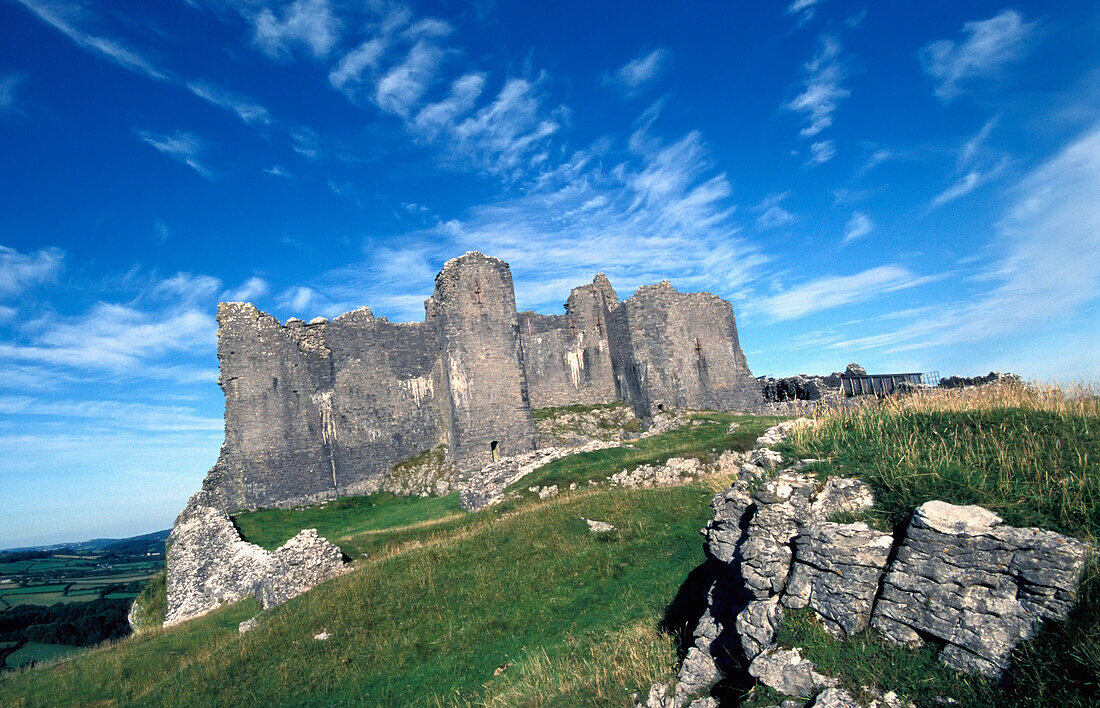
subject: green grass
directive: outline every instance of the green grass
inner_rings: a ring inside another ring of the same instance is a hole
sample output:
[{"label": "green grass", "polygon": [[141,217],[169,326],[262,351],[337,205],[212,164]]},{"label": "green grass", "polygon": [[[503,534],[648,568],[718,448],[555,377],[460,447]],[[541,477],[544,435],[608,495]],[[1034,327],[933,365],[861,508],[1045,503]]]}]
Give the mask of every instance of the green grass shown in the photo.
[{"label": "green grass", "polygon": [[794,438],[788,447],[795,456],[828,459],[828,463],[817,468],[824,475],[858,475],[875,489],[877,504],[893,525],[904,524],[913,508],[934,498],[957,504],[978,504],[996,512],[1012,525],[1036,526],[1087,539],[1100,538],[1100,415],[1019,409],[951,411],[893,410],[887,408],[826,417],[818,427]]},{"label": "green grass", "polygon": [[[610,475],[625,469],[630,470],[645,464],[659,465],[674,457],[694,457],[709,461],[725,450],[749,450],[754,446],[756,438],[768,427],[783,419],[770,416],[739,416],[721,413],[706,413],[691,416],[704,424],[677,428],[661,434],[629,442],[629,447],[610,448],[561,458],[544,466],[512,485],[511,490],[522,490],[534,485],[567,487],[570,483],[585,484],[590,480],[603,481]],[[729,425],[736,420],[741,426],[731,434],[727,432]]]},{"label": "green grass", "polygon": [[[0,677],[0,705],[83,705],[111,700],[127,705],[305,705],[628,705],[630,693],[674,675],[675,653],[670,639],[654,630],[685,577],[701,561],[697,529],[708,518],[711,490],[702,484],[656,490],[601,490],[543,502],[508,505],[466,517],[468,524],[452,532],[420,537],[421,546],[358,563],[357,569],[260,616],[259,628],[238,638],[236,624],[258,612],[251,599],[172,629],[146,632],[54,667]],[[618,527],[614,534],[592,535],[580,517],[603,519]],[[332,636],[323,643],[312,638],[324,629]],[[414,517],[395,513],[402,522]]]},{"label": "green grass", "polygon": [[316,528],[321,536],[334,542],[351,558],[359,558],[366,554],[375,553],[387,546],[408,539],[409,532],[442,526],[445,530],[467,521],[469,516],[461,510],[457,493],[439,497],[401,497],[386,493],[342,498],[321,505],[296,509],[266,509],[239,514],[233,518],[245,539],[273,551],[303,529]]},{"label": "green grass", "polygon": [[804,657],[814,662],[818,671],[841,679],[845,687],[856,696],[866,699],[872,696],[860,696],[863,687],[871,686],[893,691],[921,706],[935,706],[937,697],[948,696],[967,706],[996,705],[980,702],[989,696],[988,681],[960,675],[942,664],[936,655],[936,649],[930,645],[914,650],[892,645],[879,639],[873,631],[866,631],[843,641],[834,640],[824,629],[811,610],[786,611],[776,639],[781,646],[802,648]]}]

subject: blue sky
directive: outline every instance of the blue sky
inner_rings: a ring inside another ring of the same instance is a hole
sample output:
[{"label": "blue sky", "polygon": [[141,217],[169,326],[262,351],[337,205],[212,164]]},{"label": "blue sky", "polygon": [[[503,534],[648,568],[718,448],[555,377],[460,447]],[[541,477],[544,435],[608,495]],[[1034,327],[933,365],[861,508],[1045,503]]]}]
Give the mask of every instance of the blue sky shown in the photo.
[{"label": "blue sky", "polygon": [[75,0],[0,0],[0,447],[0,547],[106,535],[122,536],[168,526],[215,460],[223,437],[213,314],[219,300],[248,300],[281,318],[330,316],[365,304],[393,320],[419,320],[441,262],[471,249],[510,261],[520,307],[558,313],[570,289],[604,270],[623,298],[639,285],[669,279],[681,290],[709,290],[733,301],[750,366],[757,375],[834,371],[855,360],[872,369],[974,374],[999,368],[1039,379],[1097,380],[1100,319],[1100,7],[1094,2],[635,2],[441,2],[417,4],[332,0],[166,0],[154,3]]}]

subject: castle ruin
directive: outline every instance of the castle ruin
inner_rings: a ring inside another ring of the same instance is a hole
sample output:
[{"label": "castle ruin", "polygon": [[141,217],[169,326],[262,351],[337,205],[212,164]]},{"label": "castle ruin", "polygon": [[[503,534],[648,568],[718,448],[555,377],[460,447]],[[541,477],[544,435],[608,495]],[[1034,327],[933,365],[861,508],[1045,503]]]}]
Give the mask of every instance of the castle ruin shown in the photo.
[{"label": "castle ruin", "polygon": [[679,293],[667,282],[643,287],[622,303],[603,273],[590,284],[572,289],[562,316],[517,312],[510,267],[502,260],[473,252],[447,262],[438,276],[422,323],[392,323],[363,307],[329,320],[290,320],[284,325],[248,303],[222,303],[217,310],[220,383],[226,397],[225,440],[218,460],[202,485],[207,498],[228,510],[304,504],[336,497],[374,492],[395,464],[442,445],[459,479],[504,456],[533,450],[537,442],[532,408],[623,401],[642,418],[667,409],[743,410],[758,407],[762,397],[741,350],[731,303],[709,293]]}]

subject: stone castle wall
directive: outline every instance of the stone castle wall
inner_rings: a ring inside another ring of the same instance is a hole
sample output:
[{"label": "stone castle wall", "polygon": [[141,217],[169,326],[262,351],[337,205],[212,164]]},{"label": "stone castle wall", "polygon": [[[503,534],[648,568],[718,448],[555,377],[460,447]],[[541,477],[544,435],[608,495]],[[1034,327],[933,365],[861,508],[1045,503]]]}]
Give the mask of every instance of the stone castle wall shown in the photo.
[{"label": "stone castle wall", "polygon": [[753,409],[761,404],[760,392],[744,361],[730,304],[708,293],[678,293],[667,283],[644,287],[622,304],[604,275],[572,291],[564,315],[517,314],[510,268],[504,261],[474,252],[447,262],[438,276],[422,323],[399,324],[375,317],[367,307],[327,320],[279,322],[246,303],[224,303],[218,307],[220,382],[226,397],[226,435],[221,456],[202,484],[207,497],[228,510],[310,503],[330,498],[376,491],[394,465],[442,443],[460,479],[502,457],[529,452],[537,443],[531,408],[625,401],[642,417],[664,408]]},{"label": "stone castle wall", "polygon": [[611,311],[609,316],[610,344],[620,397],[634,408],[638,416],[649,416],[661,410],[677,408],[700,408],[724,410],[749,409],[759,405],[761,397],[759,388],[752,376],[739,343],[732,306],[728,302],[708,293],[679,293],[666,281],[659,284],[642,287],[630,298]]}]

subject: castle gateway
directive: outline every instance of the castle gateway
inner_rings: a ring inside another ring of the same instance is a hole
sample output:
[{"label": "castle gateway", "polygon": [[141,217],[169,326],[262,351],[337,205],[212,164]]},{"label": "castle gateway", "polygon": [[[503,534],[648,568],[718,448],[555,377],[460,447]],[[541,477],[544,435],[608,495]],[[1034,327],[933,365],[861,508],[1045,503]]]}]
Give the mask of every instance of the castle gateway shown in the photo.
[{"label": "castle gateway", "polygon": [[335,497],[374,492],[393,465],[442,445],[459,479],[504,456],[530,451],[537,442],[531,408],[623,401],[642,417],[671,408],[752,409],[761,403],[761,394],[741,352],[731,303],[709,293],[679,293],[667,282],[642,287],[621,303],[607,278],[598,274],[592,284],[573,288],[562,316],[517,312],[510,267],[502,260],[473,252],[447,262],[438,276],[422,323],[392,323],[363,307],[330,320],[280,322],[247,303],[222,303],[217,310],[220,383],[226,397],[225,434],[221,455],[202,485],[211,500],[229,510],[304,504]]}]

